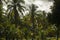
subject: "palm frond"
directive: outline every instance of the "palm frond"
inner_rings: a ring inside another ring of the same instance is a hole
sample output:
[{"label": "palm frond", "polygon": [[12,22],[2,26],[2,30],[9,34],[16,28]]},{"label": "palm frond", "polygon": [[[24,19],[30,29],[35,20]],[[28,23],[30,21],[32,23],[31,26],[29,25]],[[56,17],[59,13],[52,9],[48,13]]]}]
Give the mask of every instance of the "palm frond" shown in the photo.
[{"label": "palm frond", "polygon": [[23,0],[18,0],[18,3],[25,3],[25,1]]},{"label": "palm frond", "polygon": [[21,12],[26,10],[24,10],[25,8],[25,7],[20,5],[19,3],[18,5],[18,9],[23,16],[23,12]]}]

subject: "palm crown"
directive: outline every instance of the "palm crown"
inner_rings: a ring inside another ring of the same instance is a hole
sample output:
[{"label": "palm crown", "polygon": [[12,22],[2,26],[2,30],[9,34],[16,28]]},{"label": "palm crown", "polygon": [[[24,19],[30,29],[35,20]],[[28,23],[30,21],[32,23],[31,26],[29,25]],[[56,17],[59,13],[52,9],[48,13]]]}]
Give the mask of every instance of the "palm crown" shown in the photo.
[{"label": "palm crown", "polygon": [[18,23],[20,18],[19,14],[23,14],[24,8],[25,8],[23,4],[25,3],[24,0],[7,0],[9,1],[4,0],[5,4],[6,2],[7,8],[7,15],[10,20],[11,22],[12,20],[12,24],[13,23],[17,26]]}]

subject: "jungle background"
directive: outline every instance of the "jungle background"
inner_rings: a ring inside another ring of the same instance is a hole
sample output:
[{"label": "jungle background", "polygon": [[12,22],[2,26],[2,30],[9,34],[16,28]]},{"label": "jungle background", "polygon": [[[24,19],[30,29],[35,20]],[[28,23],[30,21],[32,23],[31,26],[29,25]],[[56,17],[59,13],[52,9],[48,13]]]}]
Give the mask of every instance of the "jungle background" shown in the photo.
[{"label": "jungle background", "polygon": [[[37,10],[38,6],[33,3],[30,4],[32,5],[27,6],[29,5],[25,5],[25,1],[23,0],[0,0],[0,40],[60,40],[60,0],[42,0],[45,1],[53,1],[53,6],[50,6],[51,12],[45,12],[49,10],[44,11],[40,10]],[[7,7],[6,8],[6,9],[3,8]]]}]

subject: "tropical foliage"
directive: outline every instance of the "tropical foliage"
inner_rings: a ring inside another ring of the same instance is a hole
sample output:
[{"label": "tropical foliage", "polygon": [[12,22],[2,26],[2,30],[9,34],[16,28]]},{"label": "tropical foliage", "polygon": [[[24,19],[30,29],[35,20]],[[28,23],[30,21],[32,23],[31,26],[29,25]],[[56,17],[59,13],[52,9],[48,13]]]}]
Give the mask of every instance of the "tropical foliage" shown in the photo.
[{"label": "tropical foliage", "polygon": [[[52,8],[52,14],[51,13],[46,13],[45,11],[37,10],[38,6],[35,5],[35,4],[32,4],[30,6],[28,6],[28,9],[25,7],[25,1],[24,0],[0,0],[0,40],[55,40],[56,39],[56,35],[57,35],[57,40],[58,40],[58,38],[60,35],[58,36],[58,34],[57,33],[59,33],[59,30],[58,30],[59,27],[56,27],[60,25],[59,20],[58,20],[59,16],[58,17],[56,20],[51,20],[51,18],[55,19],[54,17],[57,16],[59,14],[59,6],[58,4],[60,1],[53,0],[55,1],[54,6],[53,6],[54,8]],[[5,10],[5,13],[3,8],[3,2],[7,5],[7,10]],[[28,10],[28,13],[26,13],[26,15],[24,15],[24,12],[27,10]],[[58,13],[56,16],[55,13]],[[53,14],[54,16],[51,15]],[[56,25],[58,25],[56,26]],[[56,22],[55,21],[56,21]],[[58,31],[57,30],[58,30]]]}]

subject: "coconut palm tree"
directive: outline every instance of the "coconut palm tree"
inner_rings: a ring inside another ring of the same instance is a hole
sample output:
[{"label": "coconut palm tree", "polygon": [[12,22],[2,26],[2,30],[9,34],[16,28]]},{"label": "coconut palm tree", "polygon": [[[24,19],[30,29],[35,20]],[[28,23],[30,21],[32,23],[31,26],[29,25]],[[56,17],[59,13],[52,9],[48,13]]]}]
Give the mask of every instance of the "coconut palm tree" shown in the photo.
[{"label": "coconut palm tree", "polygon": [[24,11],[24,7],[25,8],[23,4],[25,3],[24,0],[6,0],[8,1],[4,0],[5,4],[6,2],[7,8],[7,15],[9,19],[11,22],[12,23],[16,24],[15,25],[15,27],[17,27],[20,19],[19,13],[20,15],[20,13],[23,14],[22,10],[23,11]]},{"label": "coconut palm tree", "polygon": [[35,34],[34,36],[35,27],[36,29],[35,22],[35,17],[34,19],[36,12],[36,10],[37,6],[33,4],[32,5],[28,7],[30,7],[30,11],[31,15],[30,13],[31,17],[32,27],[33,36],[32,34],[32,40],[34,40]]}]

